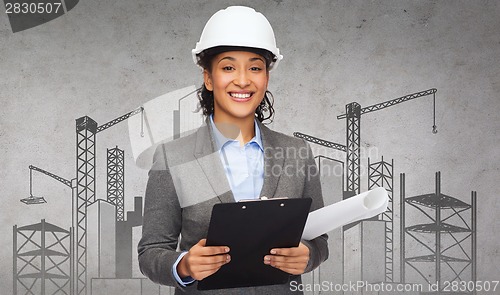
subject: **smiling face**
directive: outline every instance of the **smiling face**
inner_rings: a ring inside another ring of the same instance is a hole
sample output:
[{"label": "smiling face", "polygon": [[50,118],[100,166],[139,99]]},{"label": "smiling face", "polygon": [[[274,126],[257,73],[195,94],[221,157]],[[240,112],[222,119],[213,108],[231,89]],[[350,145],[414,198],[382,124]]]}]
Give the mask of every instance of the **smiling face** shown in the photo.
[{"label": "smiling face", "polygon": [[269,76],[266,66],[265,58],[255,53],[244,51],[228,51],[216,55],[212,60],[211,67],[211,71],[204,70],[204,80],[205,86],[209,91],[213,91],[214,99],[214,120],[221,122],[253,121],[255,116],[255,111],[261,102],[267,89]]}]

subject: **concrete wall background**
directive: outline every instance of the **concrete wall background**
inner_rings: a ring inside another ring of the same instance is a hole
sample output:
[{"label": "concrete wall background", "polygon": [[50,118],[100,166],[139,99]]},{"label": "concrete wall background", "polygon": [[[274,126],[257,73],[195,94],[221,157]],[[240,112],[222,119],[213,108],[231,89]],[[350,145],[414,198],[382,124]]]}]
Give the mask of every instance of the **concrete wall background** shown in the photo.
[{"label": "concrete wall background", "polygon": [[[395,159],[396,173],[406,172],[408,195],[428,193],[434,190],[434,171],[442,171],[442,192],[469,202],[471,189],[478,191],[478,280],[497,280],[500,274],[498,249],[500,225],[497,185],[500,178],[500,152],[498,148],[500,123],[500,2],[494,1],[238,1],[264,13],[273,25],[284,59],[276,71],[271,72],[270,89],[275,95],[277,114],[271,128],[289,134],[299,131],[339,143],[345,143],[345,122],[336,120],[337,115],[344,113],[346,104],[354,100],[365,106],[434,87],[438,89],[436,117],[439,134],[432,135],[432,98],[426,97],[365,116],[362,120],[362,146],[376,148],[380,155]],[[69,13],[41,26],[13,34],[5,14],[0,12],[0,191],[2,203],[0,211],[0,286],[10,295],[12,286],[12,226],[39,222],[41,218],[68,229],[71,223],[71,189],[41,174],[34,174],[34,195],[44,195],[49,204],[27,207],[18,200],[29,196],[29,165],[35,165],[68,179],[75,176],[75,145],[74,120],[86,114],[101,124],[130,111],[146,101],[170,91],[201,82],[200,70],[192,64],[190,52],[198,38],[205,22],[215,11],[235,3],[231,1],[89,1],[82,1]],[[126,124],[122,123],[100,134],[97,150],[97,198],[105,198],[106,148],[117,146],[129,149]],[[133,195],[143,195],[147,173],[134,167],[131,154],[126,154],[126,211],[133,208]],[[366,181],[362,181],[362,189],[366,189]]]}]

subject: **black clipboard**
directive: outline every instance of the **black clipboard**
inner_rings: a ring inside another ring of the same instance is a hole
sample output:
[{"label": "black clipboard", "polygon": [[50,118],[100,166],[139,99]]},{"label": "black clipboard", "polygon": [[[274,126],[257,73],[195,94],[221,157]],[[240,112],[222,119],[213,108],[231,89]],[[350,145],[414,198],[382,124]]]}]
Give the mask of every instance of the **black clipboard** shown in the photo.
[{"label": "black clipboard", "polygon": [[274,199],[249,201],[234,203],[222,203],[214,205],[207,237],[207,246],[217,246],[224,245],[230,247],[231,261],[222,267],[214,274],[198,282],[198,290],[204,290],[282,284],[288,282],[289,274],[264,263],[264,256],[270,253],[271,248],[297,247],[300,241],[312,200],[308,198],[295,198],[291,199]]}]

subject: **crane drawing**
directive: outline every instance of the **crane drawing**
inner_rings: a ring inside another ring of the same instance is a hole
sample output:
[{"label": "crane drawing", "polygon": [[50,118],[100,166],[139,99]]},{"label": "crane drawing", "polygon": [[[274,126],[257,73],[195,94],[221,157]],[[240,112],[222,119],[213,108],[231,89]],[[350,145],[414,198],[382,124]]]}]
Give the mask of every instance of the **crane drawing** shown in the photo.
[{"label": "crane drawing", "polygon": [[[70,234],[72,242],[73,240],[73,233],[75,222],[75,208],[76,204],[75,201],[76,179],[69,180],[57,175],[35,166],[31,165],[29,166],[30,176],[30,197],[19,200],[28,205],[40,204],[47,203],[44,197],[38,197],[33,194],[33,171],[37,171],[54,179],[68,187],[72,190],[72,224]],[[75,269],[74,262],[74,258],[72,255],[74,247],[73,243],[71,243],[71,248],[69,252],[68,258],[70,262],[70,274],[65,274],[67,275],[71,291],[74,287],[74,282],[72,279]],[[45,263],[42,263],[42,271],[38,274],[30,274],[29,277],[41,278],[42,290],[44,290],[45,278],[51,276],[45,269]],[[16,270],[15,276],[19,281],[23,276]],[[56,265],[57,269],[61,270],[60,266],[65,260]],[[46,251],[41,251],[41,256],[47,255]],[[32,236],[27,240],[33,243]],[[57,287],[61,290],[63,288],[64,284]],[[45,257],[41,257],[42,261],[45,261]],[[16,291],[16,285],[14,285],[14,291]],[[60,233],[64,231],[59,228]],[[55,278],[61,278],[56,275]],[[34,254],[38,252],[30,252]],[[55,280],[51,280],[55,284]],[[43,221],[42,224],[46,224]],[[18,255],[22,255],[19,252]],[[15,251],[17,251],[15,247]]]},{"label": "crane drawing", "polygon": [[[432,88],[427,90],[410,94],[390,100],[362,108],[360,104],[356,102],[352,102],[346,105],[346,113],[337,116],[337,120],[346,119],[346,145],[336,143],[298,132],[294,132],[294,136],[316,144],[341,151],[346,153],[346,174],[347,182],[345,196],[351,196],[360,193],[360,182],[361,168],[360,164],[361,120],[361,115],[377,111],[405,102],[418,98],[433,95],[433,119],[432,132],[437,134],[437,128],[435,120],[435,103],[437,88]],[[392,191],[389,195],[389,201],[388,210],[382,214],[382,220],[386,221],[385,236],[386,245],[385,270],[385,277],[388,282],[393,282],[393,239],[393,208]]]},{"label": "crane drawing", "polygon": [[33,170],[37,171],[50,177],[69,187],[73,189],[72,181],[68,180],[64,178],[47,171],[32,165],[29,166],[30,174],[30,196],[27,198],[21,199],[21,203],[22,202],[29,205],[46,203],[47,202],[44,197],[35,197],[33,194]]},{"label": "crane drawing", "polygon": [[[30,205],[47,203],[44,197],[35,197],[32,192],[32,170],[38,171],[55,179],[72,189],[72,224],[76,231],[76,235],[72,247],[76,250],[72,252],[74,256],[72,270],[72,293],[80,295],[84,294],[88,294],[87,286],[87,207],[91,204],[96,201],[95,188],[95,164],[96,134],[105,130],[125,120],[134,115],[141,114],[142,121],[144,121],[144,108],[140,107],[136,109],[99,126],[96,121],[87,116],[76,119],[76,178],[70,181],[56,175],[34,166],[30,166],[30,197],[20,200],[25,204]],[[123,200],[115,199],[109,200],[119,205],[118,213],[123,215]],[[141,124],[141,136],[143,136],[143,127]]]}]

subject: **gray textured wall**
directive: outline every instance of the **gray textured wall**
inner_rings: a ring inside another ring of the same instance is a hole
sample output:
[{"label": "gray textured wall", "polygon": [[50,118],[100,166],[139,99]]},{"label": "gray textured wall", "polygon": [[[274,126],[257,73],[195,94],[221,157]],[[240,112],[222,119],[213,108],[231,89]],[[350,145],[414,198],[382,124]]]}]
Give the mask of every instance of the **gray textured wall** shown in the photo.
[{"label": "gray textured wall", "polygon": [[[415,195],[432,192],[434,188],[434,171],[442,171],[442,191],[469,203],[470,190],[478,191],[478,280],[498,280],[500,275],[498,250],[500,225],[497,185],[500,178],[500,152],[498,148],[500,123],[500,2],[492,1],[238,1],[264,13],[273,25],[284,59],[276,71],[271,73],[270,90],[275,94],[277,114],[271,128],[290,134],[299,131],[339,143],[345,143],[345,122],[336,120],[337,115],[344,113],[346,103],[356,101],[365,106],[434,87],[438,89],[436,117],[439,133],[432,134],[432,98],[422,98],[362,117],[362,147],[375,147],[380,155],[395,159],[395,173],[405,172],[407,176],[407,195]],[[29,165],[35,165],[69,179],[75,176],[75,145],[74,120],[86,114],[101,124],[128,112],[144,102],[167,92],[203,81],[199,69],[193,65],[190,53],[207,19],[216,11],[234,3],[230,1],[105,1],[83,0],[69,13],[43,25],[13,34],[5,13],[0,13],[0,222],[0,284],[3,294],[10,294],[12,286],[12,226],[36,223],[43,219],[68,229],[71,222],[71,190],[57,182],[39,174],[34,175],[34,194],[45,196],[49,204],[27,207],[18,200],[29,196]],[[97,197],[105,198],[105,149],[117,145],[126,149],[126,210],[133,210],[133,196],[144,194],[146,172],[134,167],[128,145],[126,124],[122,123],[100,135],[97,151]]]}]

